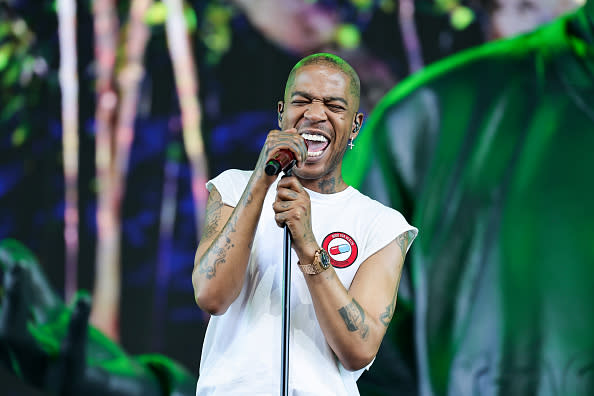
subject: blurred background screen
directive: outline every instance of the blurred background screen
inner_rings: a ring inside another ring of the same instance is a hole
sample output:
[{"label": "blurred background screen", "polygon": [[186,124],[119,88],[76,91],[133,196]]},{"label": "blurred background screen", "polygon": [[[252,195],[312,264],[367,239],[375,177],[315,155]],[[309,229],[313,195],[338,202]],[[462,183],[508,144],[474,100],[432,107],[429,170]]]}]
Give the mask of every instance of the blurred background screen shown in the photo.
[{"label": "blurred background screen", "polygon": [[267,132],[276,127],[276,104],[282,95],[287,74],[298,59],[313,52],[333,52],[354,65],[362,80],[361,110],[368,115],[384,94],[412,73],[440,59],[475,46],[528,31],[580,6],[584,1],[570,0],[177,0],[160,1],[142,0],[0,0],[0,239],[17,238],[36,255],[52,289],[68,303],[79,289],[92,294],[91,323],[131,354],[160,353],[169,356],[197,375],[203,336],[209,318],[194,303],[191,275],[207,194],[203,183],[228,168],[252,169]]}]

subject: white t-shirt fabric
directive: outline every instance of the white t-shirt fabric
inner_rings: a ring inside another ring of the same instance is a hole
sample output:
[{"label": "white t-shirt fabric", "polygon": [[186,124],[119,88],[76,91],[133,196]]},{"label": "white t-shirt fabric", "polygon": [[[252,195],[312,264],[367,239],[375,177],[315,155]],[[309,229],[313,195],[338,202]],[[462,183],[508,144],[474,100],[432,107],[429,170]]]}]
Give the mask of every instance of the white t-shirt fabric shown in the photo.
[{"label": "white t-shirt fabric", "polygon": [[[260,395],[278,395],[280,391],[282,324],[281,302],[283,265],[283,229],[276,225],[272,205],[275,199],[278,180],[268,189],[254,239],[243,287],[239,295],[224,314],[210,318],[203,345],[196,396]],[[403,232],[412,231],[415,238],[419,230],[409,224],[399,212],[371,199],[350,186],[343,191],[332,194],[322,194],[306,189],[310,197],[312,229],[318,243],[329,251],[336,272],[343,285],[348,289],[359,267],[368,257],[387,245]],[[293,396],[352,396],[359,395],[356,383],[364,369],[352,372],[342,366],[327,343],[318,322],[304,276],[298,267],[296,253],[291,251],[291,303],[289,358],[289,393]],[[207,183],[208,190],[215,186],[225,204],[235,208],[253,172],[232,169],[226,171]]]}]

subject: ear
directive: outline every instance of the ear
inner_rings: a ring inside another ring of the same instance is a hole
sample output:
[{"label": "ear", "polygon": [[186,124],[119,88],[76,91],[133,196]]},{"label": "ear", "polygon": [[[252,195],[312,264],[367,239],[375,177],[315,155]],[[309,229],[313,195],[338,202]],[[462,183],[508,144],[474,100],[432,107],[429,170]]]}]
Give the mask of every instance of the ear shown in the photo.
[{"label": "ear", "polygon": [[352,129],[349,139],[354,140],[358,135],[362,126],[364,115],[363,113],[357,113],[353,121]]},{"label": "ear", "polygon": [[283,101],[279,101],[277,105],[278,121],[278,126],[281,130],[282,128],[282,115],[284,108],[284,103]]}]

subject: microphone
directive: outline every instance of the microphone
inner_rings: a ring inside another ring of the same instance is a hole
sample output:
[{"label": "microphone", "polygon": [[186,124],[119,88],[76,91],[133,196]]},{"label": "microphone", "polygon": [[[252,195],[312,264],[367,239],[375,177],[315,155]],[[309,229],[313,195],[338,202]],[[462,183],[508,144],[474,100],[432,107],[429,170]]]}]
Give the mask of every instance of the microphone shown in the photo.
[{"label": "microphone", "polygon": [[287,149],[281,149],[275,154],[273,158],[269,160],[265,166],[265,173],[270,176],[279,174],[281,170],[287,174],[292,168],[296,164],[296,160],[293,152]]}]

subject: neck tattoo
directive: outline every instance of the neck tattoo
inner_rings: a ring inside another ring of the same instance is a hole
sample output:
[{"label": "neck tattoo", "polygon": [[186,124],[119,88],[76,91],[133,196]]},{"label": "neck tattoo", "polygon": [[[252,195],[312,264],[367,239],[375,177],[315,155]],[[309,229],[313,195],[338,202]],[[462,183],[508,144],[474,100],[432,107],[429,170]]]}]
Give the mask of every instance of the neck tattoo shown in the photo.
[{"label": "neck tattoo", "polygon": [[318,189],[319,187],[321,193],[328,194],[337,192],[336,191],[336,181],[334,177],[332,177],[332,178],[319,181],[318,184]]}]

